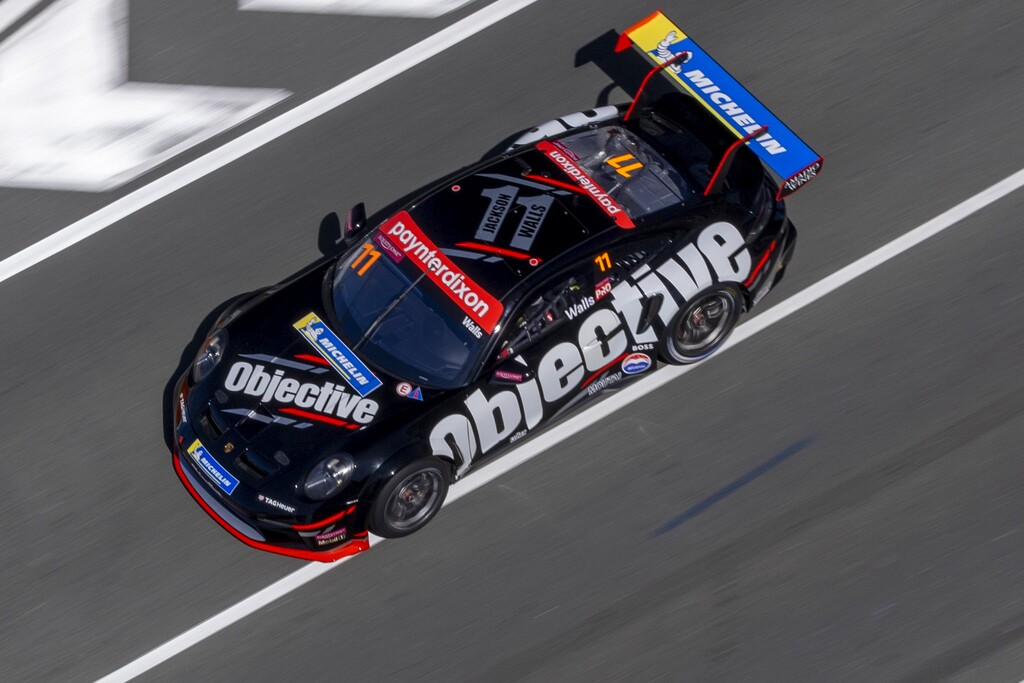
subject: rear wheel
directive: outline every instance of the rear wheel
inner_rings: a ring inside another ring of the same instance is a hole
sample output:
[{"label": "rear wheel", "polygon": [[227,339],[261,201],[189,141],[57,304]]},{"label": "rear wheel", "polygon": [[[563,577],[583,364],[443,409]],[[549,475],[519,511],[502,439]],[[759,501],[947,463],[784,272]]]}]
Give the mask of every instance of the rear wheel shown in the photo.
[{"label": "rear wheel", "polygon": [[662,354],[668,362],[676,364],[687,364],[696,362],[708,357],[722,346],[737,323],[741,312],[741,295],[734,286],[720,285],[701,292],[677,313],[666,330],[662,343]]},{"label": "rear wheel", "polygon": [[387,481],[372,504],[369,514],[369,527],[376,534],[389,539],[409,535],[426,525],[440,509],[448,491],[448,474],[444,465],[434,458],[427,457],[416,461],[402,468]]}]

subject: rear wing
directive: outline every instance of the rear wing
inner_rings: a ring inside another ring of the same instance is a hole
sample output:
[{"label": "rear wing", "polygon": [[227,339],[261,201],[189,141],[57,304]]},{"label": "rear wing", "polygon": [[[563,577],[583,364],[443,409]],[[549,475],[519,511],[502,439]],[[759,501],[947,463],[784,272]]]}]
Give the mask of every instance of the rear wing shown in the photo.
[{"label": "rear wing", "polygon": [[[656,71],[664,70],[676,84],[703,104],[722,124],[736,135],[738,141],[725,153],[713,180],[713,184],[737,147],[745,143],[775,173],[782,179],[777,198],[788,196],[815,177],[822,169],[823,159],[705,52],[661,11],[657,11],[628,29],[620,37],[615,50],[621,52],[634,45],[656,65],[648,78]],[[638,90],[633,105],[640,95]]]}]

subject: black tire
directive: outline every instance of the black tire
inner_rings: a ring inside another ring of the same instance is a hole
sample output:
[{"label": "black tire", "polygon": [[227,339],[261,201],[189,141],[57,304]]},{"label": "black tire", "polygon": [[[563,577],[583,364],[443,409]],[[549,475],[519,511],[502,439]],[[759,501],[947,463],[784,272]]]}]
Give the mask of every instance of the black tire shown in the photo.
[{"label": "black tire", "polygon": [[667,362],[680,365],[694,363],[709,357],[722,346],[734,328],[742,311],[742,296],[734,285],[717,285],[701,292],[678,311],[666,329],[664,337],[661,342],[661,355]]},{"label": "black tire", "polygon": [[423,527],[437,514],[445,499],[449,485],[448,478],[449,468],[433,457],[427,457],[415,461],[399,470],[386,482],[378,493],[369,511],[368,523],[371,531],[381,537],[396,538],[411,534]]}]

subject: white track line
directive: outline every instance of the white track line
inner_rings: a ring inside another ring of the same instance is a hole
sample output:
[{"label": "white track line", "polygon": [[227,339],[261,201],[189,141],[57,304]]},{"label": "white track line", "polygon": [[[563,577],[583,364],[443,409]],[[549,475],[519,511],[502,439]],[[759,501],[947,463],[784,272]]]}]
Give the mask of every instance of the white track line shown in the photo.
[{"label": "white track line", "polygon": [[[746,340],[853,280],[948,228],[1024,185],[1024,168],[898,238],[888,243],[774,306],[738,327],[722,351]],[[662,369],[634,385],[615,394],[568,420],[556,430],[541,435],[453,485],[444,505],[450,504],[589,427],[638,399],[681,376],[696,366],[671,366]],[[333,564],[310,563],[176,637],[101,679],[98,683],[110,683],[128,681],[222,630],[352,558],[345,558]],[[373,547],[385,541],[371,536]]]},{"label": "white track line", "polygon": [[460,8],[473,0],[239,0],[238,4],[239,10],[273,12],[284,12],[326,14],[348,14],[352,15],[430,18],[438,17]]},{"label": "white track line", "polygon": [[342,83],[210,152],[138,189],[0,262],[0,282],[5,280],[62,251],[134,213],[330,111],[470,37],[537,1],[533,0],[497,0],[489,5]]},{"label": "white track line", "polygon": [[35,5],[39,4],[42,0],[3,0],[0,4],[0,33],[2,33],[17,21],[28,13]]}]

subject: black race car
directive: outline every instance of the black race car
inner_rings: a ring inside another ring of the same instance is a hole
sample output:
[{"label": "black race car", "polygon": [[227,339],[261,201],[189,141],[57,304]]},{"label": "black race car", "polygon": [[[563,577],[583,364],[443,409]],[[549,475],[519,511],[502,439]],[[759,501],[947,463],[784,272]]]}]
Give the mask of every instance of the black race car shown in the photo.
[{"label": "black race car", "polygon": [[[218,319],[175,391],[173,467],[189,492],[225,529],[250,546],[305,559],[333,560],[369,547],[369,531],[384,537],[404,536],[424,526],[439,511],[450,485],[482,461],[535,433],[564,413],[623,387],[666,363],[694,363],[720,348],[741,315],[763,298],[783,274],[797,239],[781,198],[815,175],[822,161],[659,13],[625,33],[685,90],[663,95],[644,106],[606,107],[561,118],[524,134],[509,151],[442,181],[376,225],[368,226],[359,207],[350,214],[338,256],[323,259],[288,281],[242,298]],[[779,185],[767,174],[758,150],[789,163]]]}]

